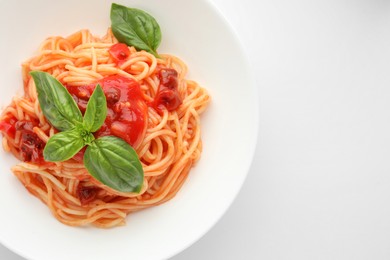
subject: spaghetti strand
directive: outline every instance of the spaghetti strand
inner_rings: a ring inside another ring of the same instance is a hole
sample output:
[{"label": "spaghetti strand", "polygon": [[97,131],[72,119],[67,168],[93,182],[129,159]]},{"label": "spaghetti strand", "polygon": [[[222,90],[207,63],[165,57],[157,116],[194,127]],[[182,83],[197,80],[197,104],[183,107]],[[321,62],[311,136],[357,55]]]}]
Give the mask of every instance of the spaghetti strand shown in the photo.
[{"label": "spaghetti strand", "polygon": [[[136,51],[133,47],[129,47],[130,56],[124,63],[116,64],[109,52],[110,47],[118,42],[110,30],[101,38],[95,37],[87,30],[82,30],[67,37],[50,37],[41,44],[38,54],[22,64],[25,96],[15,98],[10,105],[6,107],[1,117],[2,122],[12,122],[16,125],[27,124],[22,122],[34,122],[33,132],[43,145],[58,131],[48,123],[40,108],[35,87],[29,72],[33,70],[40,70],[50,73],[62,83],[70,87],[84,86],[111,75],[119,75],[138,82],[146,101],[150,102],[155,99],[160,80],[156,75],[161,68],[175,69],[178,74],[178,89],[184,102],[174,111],[158,111],[152,107],[147,108],[148,119],[146,131],[136,150],[144,169],[144,182],[140,194],[122,193],[108,188],[91,177],[82,163],[74,159],[58,163],[41,162],[43,163],[22,162],[12,168],[14,174],[30,193],[45,203],[56,218],[63,223],[70,226],[91,225],[101,228],[107,228],[124,224],[127,214],[163,203],[174,197],[180,189],[187,177],[191,168],[195,165],[200,156],[202,148],[199,116],[206,108],[210,98],[206,90],[193,81],[186,80],[187,67],[180,59],[172,55],[164,54],[159,59],[144,51]],[[15,127],[15,135],[1,129],[4,137],[2,143],[4,150],[9,152],[19,159],[23,160],[21,144],[25,137],[19,128]],[[94,200],[84,203],[80,198],[80,185],[94,194]]]}]

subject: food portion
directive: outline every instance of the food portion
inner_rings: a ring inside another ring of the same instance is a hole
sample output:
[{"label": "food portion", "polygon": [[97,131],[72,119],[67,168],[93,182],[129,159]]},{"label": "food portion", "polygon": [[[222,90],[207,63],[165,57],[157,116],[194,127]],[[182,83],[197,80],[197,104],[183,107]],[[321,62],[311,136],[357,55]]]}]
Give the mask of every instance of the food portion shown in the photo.
[{"label": "food portion", "polygon": [[14,97],[12,103],[5,108],[0,119],[0,130],[3,135],[3,148],[22,161],[11,170],[29,192],[46,204],[56,218],[63,223],[71,226],[92,225],[105,228],[125,224],[126,217],[130,213],[166,202],[178,192],[195,163],[199,160],[202,148],[200,132],[200,115],[206,108],[210,98],[206,90],[193,81],[186,79],[187,67],[179,58],[171,55],[158,53],[157,48],[161,40],[161,32],[157,21],[144,11],[113,4],[111,8],[111,26],[103,37],[96,37],[87,30],[81,30],[67,37],[50,37],[41,44],[37,54],[22,64],[24,96]]}]

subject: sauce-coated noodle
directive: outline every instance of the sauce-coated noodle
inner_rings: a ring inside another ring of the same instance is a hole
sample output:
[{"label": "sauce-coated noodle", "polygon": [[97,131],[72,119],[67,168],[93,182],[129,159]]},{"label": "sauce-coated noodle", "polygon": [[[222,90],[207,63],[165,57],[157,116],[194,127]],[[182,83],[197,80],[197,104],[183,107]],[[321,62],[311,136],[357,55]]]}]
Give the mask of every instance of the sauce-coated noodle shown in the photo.
[{"label": "sauce-coated noodle", "polygon": [[[129,56],[123,61],[116,60],[108,50],[117,42],[110,29],[103,38],[94,37],[88,30],[82,30],[66,38],[58,37],[50,37],[42,43],[38,54],[23,64],[24,97],[14,97],[11,104],[3,111],[0,128],[4,136],[2,144],[5,150],[11,152],[19,159],[24,161],[13,167],[12,171],[30,192],[46,204],[57,219],[63,223],[74,226],[91,224],[100,227],[110,227],[124,224],[126,216],[130,213],[166,202],[177,193],[188,175],[190,169],[199,158],[202,150],[199,115],[204,111],[210,99],[207,92],[195,82],[185,79],[187,68],[182,61],[172,55],[164,55],[159,59],[144,51],[136,51],[133,47],[129,47]],[[109,76],[117,76],[138,81],[145,100],[146,108],[146,129],[141,134],[141,138],[133,144],[142,163],[145,177],[143,187],[139,194],[117,192],[103,185],[91,177],[77,156],[65,162],[50,163],[42,160],[42,149],[49,138],[57,132],[46,120],[40,108],[34,83],[28,72],[38,70],[50,73],[69,89],[91,85]],[[153,105],[153,101],[158,92],[161,79],[158,73],[161,69],[174,69],[177,73],[177,87],[178,93],[176,99],[180,98],[181,105],[170,111],[166,109],[156,109]]]}]

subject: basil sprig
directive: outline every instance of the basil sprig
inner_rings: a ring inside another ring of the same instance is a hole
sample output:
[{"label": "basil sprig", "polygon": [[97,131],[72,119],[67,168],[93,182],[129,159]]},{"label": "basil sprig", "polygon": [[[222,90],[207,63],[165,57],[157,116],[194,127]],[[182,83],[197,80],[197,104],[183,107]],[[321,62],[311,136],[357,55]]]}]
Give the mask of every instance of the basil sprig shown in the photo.
[{"label": "basil sprig", "polygon": [[154,56],[159,57],[157,53],[157,49],[161,41],[161,31],[158,23],[151,15],[141,10],[135,8],[131,8],[113,3],[111,6],[110,20],[111,18],[111,28],[113,33],[119,42],[127,44],[129,46],[134,46],[138,50],[144,50],[153,54]]},{"label": "basil sprig", "polygon": [[84,117],[78,107],[73,98],[62,84],[48,73],[39,71],[34,71],[30,73],[34,80],[41,109],[49,122],[56,128],[61,131],[50,138],[46,144],[43,153],[45,161],[57,162],[68,160],[78,153],[82,148],[87,147],[84,157],[84,163],[91,176],[105,185],[121,192],[140,192],[143,182],[144,175],[142,166],[138,156],[133,148],[126,142],[122,139],[112,136],[106,136],[95,139],[93,132],[97,131],[104,123],[107,113],[107,104],[105,95],[100,85],[98,83],[88,102]]}]

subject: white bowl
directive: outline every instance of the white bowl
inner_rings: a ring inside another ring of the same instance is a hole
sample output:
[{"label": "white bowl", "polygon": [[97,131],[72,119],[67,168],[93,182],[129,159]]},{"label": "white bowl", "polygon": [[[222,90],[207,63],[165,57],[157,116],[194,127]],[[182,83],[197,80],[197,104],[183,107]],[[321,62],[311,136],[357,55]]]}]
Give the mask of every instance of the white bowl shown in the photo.
[{"label": "white bowl", "polygon": [[[126,226],[106,230],[91,227],[77,228],[63,225],[54,218],[46,206],[30,194],[9,170],[17,162],[13,157],[0,149],[0,183],[0,242],[23,257],[36,260],[121,259],[165,259],[180,252],[200,238],[216,223],[231,204],[243,183],[250,166],[256,142],[258,119],[257,95],[250,71],[251,70],[238,39],[220,13],[206,0],[175,0],[153,1],[137,0],[139,1],[121,1],[117,3],[142,9],[153,15],[161,26],[163,37],[159,52],[164,53],[171,53],[180,57],[186,62],[189,68],[189,78],[195,80],[208,89],[212,98],[212,103],[202,117],[202,135],[204,147],[202,157],[175,198],[163,205],[142,211],[128,216]],[[0,1],[0,84],[1,90],[0,107],[6,106],[14,95],[22,90],[21,69],[20,64],[33,55],[42,41],[49,36],[57,35],[66,36],[80,29],[89,28],[94,34],[102,36],[110,25],[109,14],[111,1],[80,0],[54,1],[47,0],[33,1]]]}]

